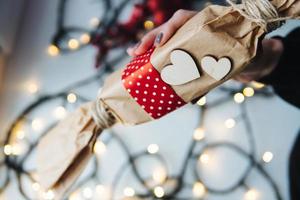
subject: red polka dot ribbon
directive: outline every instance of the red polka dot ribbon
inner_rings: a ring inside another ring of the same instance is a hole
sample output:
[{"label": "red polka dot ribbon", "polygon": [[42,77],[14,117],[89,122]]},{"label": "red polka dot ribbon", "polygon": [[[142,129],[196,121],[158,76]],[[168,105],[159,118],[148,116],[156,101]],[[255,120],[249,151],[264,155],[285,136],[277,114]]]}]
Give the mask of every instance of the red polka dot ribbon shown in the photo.
[{"label": "red polka dot ribbon", "polygon": [[154,48],[152,48],[145,53],[145,54],[135,57],[127,66],[123,72],[122,77],[122,81],[124,86],[129,93],[142,108],[151,116],[155,119],[157,119],[178,108],[186,104],[175,92],[170,86],[161,79],[160,74],[153,66],[150,62],[150,57],[154,50]]}]

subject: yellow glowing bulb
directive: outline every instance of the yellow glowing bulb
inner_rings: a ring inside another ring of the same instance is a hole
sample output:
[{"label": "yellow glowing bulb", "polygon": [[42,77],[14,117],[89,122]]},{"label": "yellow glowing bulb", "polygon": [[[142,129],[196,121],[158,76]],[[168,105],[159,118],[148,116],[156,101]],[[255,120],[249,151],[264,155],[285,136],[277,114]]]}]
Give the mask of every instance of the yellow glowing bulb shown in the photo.
[{"label": "yellow glowing bulb", "polygon": [[94,17],[90,19],[90,25],[93,27],[97,27],[100,23],[100,22],[99,18],[95,17]]},{"label": "yellow glowing bulb", "polygon": [[86,44],[90,42],[90,38],[91,39],[89,34],[85,33],[81,35],[80,38],[81,43]]},{"label": "yellow glowing bulb", "polygon": [[43,193],[43,198],[47,200],[50,200],[54,199],[55,195],[53,191],[52,190],[48,190],[48,191]]},{"label": "yellow glowing bulb", "polygon": [[251,87],[247,87],[243,89],[243,93],[246,97],[250,97],[254,95],[255,92],[253,88]]},{"label": "yellow glowing bulb", "polygon": [[149,20],[146,20],[144,23],[144,27],[146,30],[150,30],[154,28],[154,24],[153,21]]},{"label": "yellow glowing bulb", "polygon": [[135,194],[135,190],[134,189],[130,187],[126,187],[123,192],[124,196],[129,197],[133,197]]},{"label": "yellow glowing bulb", "polygon": [[245,200],[256,200],[258,197],[258,192],[256,190],[252,189],[248,190],[245,194]]},{"label": "yellow glowing bulb", "polygon": [[25,148],[24,143],[23,144],[18,142],[14,143],[11,147],[12,147],[12,154],[15,155],[20,155],[24,152]]},{"label": "yellow glowing bulb", "polygon": [[82,193],[83,197],[89,199],[93,197],[93,192],[91,188],[87,187],[83,189]]},{"label": "yellow glowing bulb", "polygon": [[49,46],[47,50],[47,51],[50,56],[57,56],[58,55],[60,51],[58,47],[57,46],[52,44],[52,45]]},{"label": "yellow glowing bulb", "polygon": [[266,163],[267,163],[271,162],[274,156],[272,152],[267,151],[267,152],[264,153],[262,157],[263,161]]},{"label": "yellow glowing bulb", "polygon": [[69,48],[73,50],[78,49],[79,45],[79,44],[78,40],[74,39],[70,39],[68,42],[68,44]]},{"label": "yellow glowing bulb", "polygon": [[230,118],[226,120],[224,124],[225,124],[226,128],[231,129],[229,128],[233,128],[236,124],[236,121],[234,119]]},{"label": "yellow glowing bulb", "polygon": [[200,182],[195,182],[193,186],[193,195],[197,198],[203,198],[205,196],[206,190],[205,186]]},{"label": "yellow glowing bulb", "polygon": [[79,193],[80,192],[73,192],[69,197],[69,199],[67,200],[81,200],[82,198]]},{"label": "yellow glowing bulb", "polygon": [[204,153],[199,157],[200,162],[204,164],[210,163],[209,162],[210,158],[208,154]]},{"label": "yellow glowing bulb", "polygon": [[11,155],[13,153],[13,149],[11,145],[8,144],[4,146],[4,154],[7,155]]},{"label": "yellow glowing bulb", "polygon": [[153,154],[157,153],[159,150],[159,146],[156,144],[150,144],[147,149],[148,153]]},{"label": "yellow glowing bulb", "polygon": [[244,95],[241,93],[236,93],[234,96],[234,101],[237,103],[242,103],[245,99]]},{"label": "yellow glowing bulb", "polygon": [[41,190],[40,189],[40,184],[36,182],[35,181],[32,185],[32,189],[35,191]]},{"label": "yellow glowing bulb", "polygon": [[165,194],[164,189],[160,186],[158,186],[154,188],[154,195],[158,198],[162,198]]},{"label": "yellow glowing bulb", "polygon": [[204,139],[205,135],[204,129],[199,127],[200,128],[195,129],[193,136],[194,140],[200,141],[200,140]]},{"label": "yellow glowing bulb", "polygon": [[57,106],[53,112],[54,117],[58,119],[62,119],[66,116],[67,112],[65,108],[62,106],[58,106],[58,108]]},{"label": "yellow glowing bulb", "polygon": [[25,135],[25,132],[22,130],[18,130],[16,133],[16,137],[19,139],[24,139]]},{"label": "yellow glowing bulb", "polygon": [[37,93],[39,89],[37,84],[33,82],[31,82],[27,84],[27,91],[32,94],[33,94]]},{"label": "yellow glowing bulb", "polygon": [[165,169],[160,167],[161,168],[156,168],[153,173],[152,176],[154,181],[160,184],[164,182],[167,176]]},{"label": "yellow glowing bulb", "polygon": [[31,125],[33,130],[36,131],[40,131],[43,127],[43,120],[38,118],[37,118],[33,120],[32,119]]},{"label": "yellow glowing bulb", "polygon": [[72,93],[69,93],[67,96],[67,101],[70,103],[75,103],[77,101],[77,97],[76,94]]},{"label": "yellow glowing bulb", "polygon": [[252,86],[258,89],[262,89],[261,88],[265,87],[265,84],[259,82],[253,81],[251,83]]},{"label": "yellow glowing bulb", "polygon": [[94,153],[98,154],[96,155],[101,155],[105,153],[106,149],[106,145],[102,142],[103,141],[97,140],[95,144],[93,149],[94,151]]},{"label": "yellow glowing bulb", "polygon": [[204,96],[200,98],[197,102],[198,105],[200,106],[204,106],[206,103],[206,97]]}]

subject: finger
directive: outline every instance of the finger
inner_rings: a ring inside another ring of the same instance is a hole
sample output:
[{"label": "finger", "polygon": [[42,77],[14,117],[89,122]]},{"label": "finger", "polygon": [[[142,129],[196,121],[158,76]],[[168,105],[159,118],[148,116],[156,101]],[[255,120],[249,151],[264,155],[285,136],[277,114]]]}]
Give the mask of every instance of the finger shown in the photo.
[{"label": "finger", "polygon": [[162,27],[163,26],[161,26],[157,27],[157,28],[153,30],[148,33],[142,38],[139,46],[135,48],[133,54],[135,55],[139,55],[145,52],[152,46],[153,46],[156,35],[161,31]]},{"label": "finger", "polygon": [[166,43],[174,34],[178,29],[197,13],[196,11],[180,10],[179,10],[175,12],[175,13],[169,20],[162,28],[162,32],[160,32],[157,36],[155,40],[155,46],[160,46]]},{"label": "finger", "polygon": [[134,52],[138,47],[140,44],[140,42],[138,42],[138,43],[128,48],[126,49],[128,50],[126,50],[129,55],[131,56],[135,56]]}]

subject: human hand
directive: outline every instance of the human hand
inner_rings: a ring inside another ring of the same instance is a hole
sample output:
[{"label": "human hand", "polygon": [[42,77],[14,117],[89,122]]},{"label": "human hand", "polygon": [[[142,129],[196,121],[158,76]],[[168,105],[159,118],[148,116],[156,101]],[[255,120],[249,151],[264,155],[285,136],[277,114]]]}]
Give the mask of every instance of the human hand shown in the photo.
[{"label": "human hand", "polygon": [[[243,83],[247,83],[251,81],[257,80],[271,73],[277,65],[281,55],[283,51],[283,44],[281,40],[277,39],[263,39],[261,45],[261,47],[257,55],[249,65],[241,73],[234,77],[234,79]],[[146,34],[141,40],[141,41],[132,47],[128,48],[127,51],[129,55],[134,56],[142,54],[146,52],[152,45],[156,46],[160,46],[167,42],[184,23],[198,13],[196,11],[182,10],[178,10],[167,22],[154,29]]]}]

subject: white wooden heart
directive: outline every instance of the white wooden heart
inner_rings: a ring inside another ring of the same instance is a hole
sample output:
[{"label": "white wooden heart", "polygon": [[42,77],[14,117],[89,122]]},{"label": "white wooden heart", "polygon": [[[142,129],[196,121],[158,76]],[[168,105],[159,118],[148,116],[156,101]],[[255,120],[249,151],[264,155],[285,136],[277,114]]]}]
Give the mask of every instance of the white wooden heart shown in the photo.
[{"label": "white wooden heart", "polygon": [[191,56],[186,52],[182,50],[175,50],[171,52],[170,56],[171,64],[164,67],[161,72],[161,77],[163,81],[171,85],[179,85],[184,84],[200,77],[200,73],[199,72],[196,64]]},{"label": "white wooden heart", "polygon": [[221,58],[217,61],[214,57],[210,56],[206,56],[201,59],[201,66],[204,71],[210,76],[214,78],[216,80],[220,80],[223,78],[230,72],[231,68],[231,63],[230,59],[225,57]]}]

